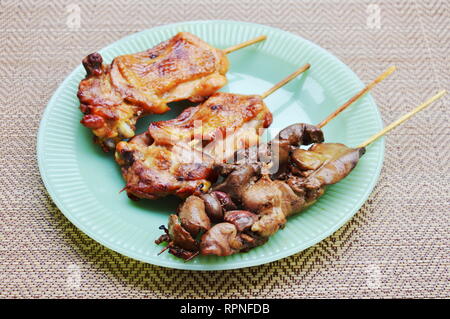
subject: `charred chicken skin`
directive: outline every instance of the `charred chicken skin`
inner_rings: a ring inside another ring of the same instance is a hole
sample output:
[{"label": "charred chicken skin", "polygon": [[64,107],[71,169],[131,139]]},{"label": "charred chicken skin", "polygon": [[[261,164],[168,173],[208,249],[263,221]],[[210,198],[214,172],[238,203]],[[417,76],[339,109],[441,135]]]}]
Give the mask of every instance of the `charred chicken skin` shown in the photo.
[{"label": "charred chicken skin", "polygon": [[92,130],[94,134],[94,139],[105,151],[114,150],[116,144],[121,140],[133,137],[135,133],[135,124],[139,118],[149,114],[160,114],[169,110],[168,103],[183,100],[189,100],[195,102],[200,102],[204,100],[226,84],[227,80],[225,75],[228,69],[228,60],[224,52],[211,46],[194,35],[182,31],[170,39],[144,52],[119,56],[114,59],[111,64],[104,64],[102,56],[97,52],[89,55],[82,61],[88,75],[79,83],[78,97],[80,101],[80,108],[84,115],[80,123]]},{"label": "charred chicken skin", "polygon": [[[201,105],[184,110],[176,119],[165,121],[153,122],[147,132],[134,137],[129,142],[123,141],[118,144],[116,150],[116,161],[121,166],[122,174],[126,182],[125,190],[131,199],[142,198],[155,199],[169,195],[175,195],[184,198],[192,194],[204,194],[216,180],[218,175],[215,167],[215,163],[224,161],[230,149],[247,148],[258,142],[261,129],[267,128],[272,123],[272,114],[259,96],[250,96],[227,93],[216,93]],[[231,148],[229,143],[233,144]]]},{"label": "charred chicken skin", "polygon": [[[250,249],[263,244],[274,234],[285,225],[289,216],[299,212],[313,204],[324,192],[327,185],[337,183],[348,175],[356,165],[364,152],[365,148],[350,148],[342,144],[328,143],[323,143],[323,135],[320,129],[310,125],[296,124],[285,129],[263,149],[258,154],[262,161],[246,160],[234,165],[220,164],[219,172],[226,178],[223,182],[213,188],[213,191],[200,197],[204,198],[209,196],[217,198],[216,193],[227,197],[234,205],[231,211],[225,210],[218,200],[216,205],[209,204],[205,206],[205,212],[211,221],[209,230],[205,228],[201,239],[192,247],[183,251],[184,255],[176,251],[173,234],[159,239],[157,243],[167,241],[172,248],[170,252],[180,257],[187,256],[188,259],[199,254],[225,256]],[[264,172],[264,167],[271,166],[273,160],[281,161],[275,172]],[[286,158],[283,151],[274,152],[274,144],[288,152]],[[306,150],[298,147],[302,144],[311,144],[315,143]],[[206,207],[219,207],[220,212],[214,211]],[[179,218],[176,214],[170,218]]]}]

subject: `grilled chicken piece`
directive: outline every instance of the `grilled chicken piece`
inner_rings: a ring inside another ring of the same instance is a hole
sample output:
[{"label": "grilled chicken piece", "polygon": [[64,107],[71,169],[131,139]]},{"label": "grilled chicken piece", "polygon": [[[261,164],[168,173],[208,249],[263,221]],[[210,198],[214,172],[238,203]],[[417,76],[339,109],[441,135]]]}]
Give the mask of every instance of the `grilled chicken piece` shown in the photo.
[{"label": "grilled chicken piece", "polygon": [[181,143],[174,145],[156,145],[148,132],[138,135],[128,142],[121,141],[117,146],[116,153],[116,161],[121,167],[122,174],[126,182],[125,190],[130,198],[136,200],[140,198],[155,199],[173,194],[183,198],[193,194],[199,194],[208,189],[211,183],[216,180],[217,176],[213,168],[214,160],[202,153],[192,148],[186,143]]},{"label": "grilled chicken piece", "polygon": [[133,138],[127,142],[123,141],[118,144],[116,150],[116,161],[122,168],[122,173],[126,183],[125,189],[131,198],[142,198],[155,199],[173,194],[183,198],[193,194],[200,194],[208,190],[212,182],[216,182],[217,174],[213,164],[224,160],[238,148],[250,147],[258,142],[260,129],[266,128],[272,123],[272,116],[267,107],[259,96],[249,96],[226,93],[216,93],[201,105],[184,110],[176,119],[151,123],[147,132]]},{"label": "grilled chicken piece", "polygon": [[212,96],[200,106],[188,108],[176,118],[172,120],[155,122],[151,123],[148,130],[155,143],[161,145],[173,145],[181,141],[191,143],[191,145],[219,161],[227,160],[236,149],[244,149],[256,144],[259,140],[261,129],[266,128],[272,123],[272,115],[261,98],[256,95],[244,95],[218,92]]},{"label": "grilled chicken piece", "polygon": [[80,82],[78,94],[81,111],[85,114],[81,121],[83,125],[91,129],[94,134],[94,140],[106,151],[113,150],[118,142],[124,139],[133,137],[135,133],[135,124],[140,117],[150,114],[160,114],[169,110],[168,103],[183,100],[189,100],[195,102],[200,102],[217,91],[227,83],[225,75],[228,69],[228,60],[224,52],[211,46],[194,35],[186,32],[182,32],[150,49],[143,52],[115,57],[110,65],[104,64],[102,57],[98,52],[89,55],[82,61],[88,75]]}]

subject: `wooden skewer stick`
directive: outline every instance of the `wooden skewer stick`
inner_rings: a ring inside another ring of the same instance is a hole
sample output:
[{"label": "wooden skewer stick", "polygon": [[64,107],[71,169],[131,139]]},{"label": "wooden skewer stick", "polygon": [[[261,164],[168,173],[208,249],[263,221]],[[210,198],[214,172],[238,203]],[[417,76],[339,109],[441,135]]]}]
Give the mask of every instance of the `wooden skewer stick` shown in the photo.
[{"label": "wooden skewer stick", "polygon": [[346,102],[339,108],[337,109],[325,119],[320,123],[316,126],[320,128],[324,126],[343,111],[353,103],[371,90],[375,85],[379,83],[391,74],[396,70],[396,66],[391,66],[391,67],[387,69],[384,73],[379,76],[373,81],[355,95]]},{"label": "wooden skewer stick", "polygon": [[410,112],[404,115],[397,120],[392,123],[379,132],[374,135],[358,146],[358,148],[362,148],[367,146],[382,136],[386,134],[401,124],[409,119],[416,114],[424,109],[437,100],[443,97],[447,92],[446,90],[442,90],[437,94],[426,101],[414,109]]},{"label": "wooden skewer stick", "polygon": [[165,251],[170,248],[171,248],[171,245],[170,244],[168,245],[161,250],[157,255],[159,256],[160,255]]},{"label": "wooden skewer stick", "polygon": [[187,262],[191,260],[200,254],[200,251],[195,252],[193,255],[192,255],[186,259],[185,260],[184,262]]},{"label": "wooden skewer stick", "polygon": [[294,79],[302,73],[309,69],[312,66],[309,64],[305,64],[300,68],[290,75],[276,84],[271,88],[262,94],[261,93],[261,98],[264,99],[289,82]]},{"label": "wooden skewer stick", "polygon": [[226,54],[228,54],[235,51],[251,45],[264,40],[268,37],[264,35],[262,35],[244,42],[238,44],[222,50]]}]

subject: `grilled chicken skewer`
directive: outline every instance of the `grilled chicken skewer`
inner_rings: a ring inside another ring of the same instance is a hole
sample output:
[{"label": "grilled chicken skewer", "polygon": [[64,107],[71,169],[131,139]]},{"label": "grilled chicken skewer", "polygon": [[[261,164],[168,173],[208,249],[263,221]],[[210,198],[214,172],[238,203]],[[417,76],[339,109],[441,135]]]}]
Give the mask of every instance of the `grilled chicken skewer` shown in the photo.
[{"label": "grilled chicken skewer", "polygon": [[[246,250],[263,243],[286,222],[286,218],[289,214],[313,203],[316,197],[322,194],[324,184],[338,182],[338,177],[325,179],[320,187],[305,191],[299,196],[300,191],[293,193],[293,187],[299,187],[300,182],[293,172],[300,173],[304,177],[326,160],[337,154],[347,157],[350,165],[344,164],[338,173],[343,179],[356,163],[363,150],[348,150],[342,145],[329,144],[327,147],[319,146],[308,151],[301,150],[298,146],[323,142],[323,134],[320,128],[348,107],[394,71],[396,67],[391,67],[316,126],[301,123],[292,125],[281,131],[276,138],[264,146],[252,147],[247,150],[237,152],[237,165],[219,164],[221,174],[228,177],[223,183],[214,187],[212,192],[199,196],[190,196],[187,200],[197,203],[196,216],[197,220],[226,221],[210,228],[203,228],[204,237],[194,250],[192,244],[196,242],[191,240],[188,248],[183,240],[189,237],[190,232],[182,227],[189,222],[189,211],[193,205],[182,205],[179,212],[180,221],[176,215],[171,215],[169,225],[165,235],[158,239],[158,243],[165,241],[169,242],[170,253],[184,258],[191,258],[200,252],[207,254],[227,255],[239,251]],[[226,203],[233,203],[232,207],[240,206],[243,210],[234,210],[225,213],[224,198],[227,198]],[[221,246],[216,242],[219,237],[225,242],[230,243],[223,238],[233,238],[231,246]],[[297,161],[299,168],[292,169],[292,157]],[[314,182],[321,181],[322,175],[316,173]],[[266,169],[264,178],[260,178],[262,168]],[[330,162],[326,167],[330,169],[334,162]],[[262,209],[261,215],[253,213]],[[240,231],[240,240],[235,239]],[[266,173],[272,171],[271,177]],[[179,233],[184,234],[180,239]],[[204,225],[211,225],[205,221]]]},{"label": "grilled chicken skewer", "polygon": [[142,198],[155,199],[169,195],[175,195],[184,198],[192,194],[198,194],[206,192],[217,179],[217,173],[213,166],[217,162],[222,162],[227,158],[223,151],[225,145],[230,145],[232,141],[236,147],[244,149],[258,143],[260,134],[272,123],[272,116],[263,99],[280,87],[296,77],[310,67],[308,63],[269,90],[261,95],[243,95],[217,92],[201,105],[186,109],[175,119],[166,121],[154,122],[150,125],[148,131],[133,138],[127,142],[123,141],[118,144],[116,150],[116,162],[121,166],[122,174],[126,182],[125,190],[130,198],[135,199]]},{"label": "grilled chicken skewer", "polygon": [[226,54],[255,43],[264,40],[266,36],[261,36],[224,50],[214,48],[196,36],[186,32],[180,32],[170,39],[148,50],[139,53],[117,56],[110,65],[104,64],[102,56],[98,53],[92,53],[82,60],[87,73],[86,77],[79,83],[78,97],[80,101],[80,108],[84,115],[80,123],[92,130],[94,134],[94,141],[101,146],[104,151],[114,150],[116,144],[120,141],[134,136],[136,122],[139,118],[149,114],[159,114],[167,112],[169,108],[168,103],[183,100],[189,100],[193,102],[201,102],[221,88],[227,83],[226,74],[229,64]]}]

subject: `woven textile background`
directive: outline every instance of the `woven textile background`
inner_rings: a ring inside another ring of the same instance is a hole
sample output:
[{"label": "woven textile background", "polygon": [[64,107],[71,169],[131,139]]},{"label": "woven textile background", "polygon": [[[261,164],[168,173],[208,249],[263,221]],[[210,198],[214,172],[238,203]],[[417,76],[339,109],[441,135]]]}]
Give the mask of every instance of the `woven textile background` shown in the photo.
[{"label": "woven textile background", "polygon": [[[285,259],[262,266],[231,271],[209,272],[194,272],[165,269],[135,261],[107,249],[83,234],[66,219],[53,203],[41,181],[36,160],[36,136],[43,109],[56,88],[85,55],[129,34],[158,25],[188,20],[229,19],[260,23],[283,29],[309,39],[327,49],[347,64],[366,82],[374,78],[389,65],[398,65],[398,71],[373,92],[385,122],[390,122],[443,88],[450,89],[450,5],[448,1],[258,1],[250,0],[228,1],[80,1],[0,1],[0,170],[0,297],[82,297],[105,298],[128,297],[250,297],[287,298],[304,297],[450,297],[449,265],[450,219],[450,117],[448,96],[389,135],[386,141],[386,157],[380,180],[371,196],[354,218],[332,236],[307,250]],[[80,9],[80,28],[74,29],[73,9]]]}]

